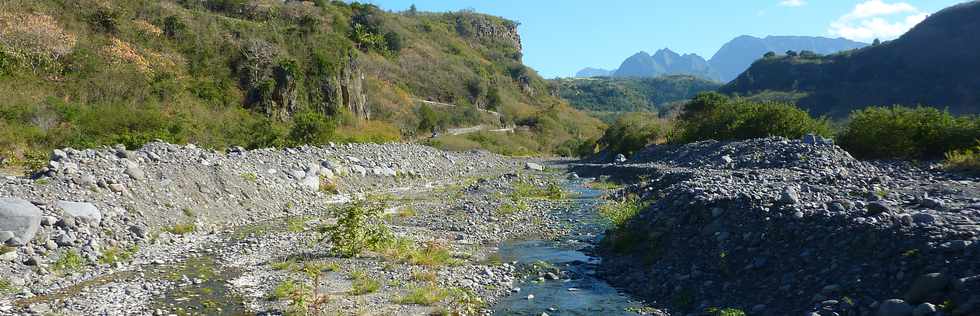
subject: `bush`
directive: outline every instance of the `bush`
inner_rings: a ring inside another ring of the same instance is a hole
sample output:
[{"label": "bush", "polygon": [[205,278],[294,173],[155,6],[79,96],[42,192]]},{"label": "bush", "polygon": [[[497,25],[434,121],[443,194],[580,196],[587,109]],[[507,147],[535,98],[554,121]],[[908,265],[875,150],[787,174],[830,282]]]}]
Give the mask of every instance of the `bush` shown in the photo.
[{"label": "bush", "polygon": [[330,142],[334,137],[336,128],[336,124],[324,115],[314,112],[305,112],[296,115],[294,119],[294,124],[289,133],[289,140],[290,144],[297,146],[305,144],[320,145]]},{"label": "bush", "polygon": [[354,257],[366,250],[376,250],[380,249],[392,240],[391,233],[383,221],[384,205],[366,205],[362,203],[353,205],[338,212],[338,221],[333,225],[320,227],[318,231],[324,236],[322,240],[329,240],[333,246],[334,251],[338,254],[345,257]]},{"label": "bush", "polygon": [[973,174],[980,175],[980,140],[974,148],[959,150],[954,150],[946,153],[945,167],[947,170],[963,172]]},{"label": "bush", "polygon": [[895,106],[891,107],[871,107],[852,112],[846,125],[837,138],[840,145],[858,158],[873,159],[939,159],[947,152],[971,148],[980,137],[980,118],[968,116],[955,117],[948,112],[929,107],[914,107]]},{"label": "bush", "polygon": [[614,124],[609,127],[598,141],[600,148],[615,153],[629,155],[662,138],[666,135],[666,122],[656,117],[656,115],[645,113],[628,113],[619,117]]},{"label": "bush", "polygon": [[806,134],[813,133],[824,136],[830,136],[831,130],[827,118],[813,118],[806,112],[791,104],[772,102],[757,103],[738,98],[733,99],[714,92],[701,94],[684,106],[684,112],[680,117],[677,133],[672,141],[685,143],[710,139],[717,140],[737,140],[775,136],[781,136],[789,138],[799,138]]}]

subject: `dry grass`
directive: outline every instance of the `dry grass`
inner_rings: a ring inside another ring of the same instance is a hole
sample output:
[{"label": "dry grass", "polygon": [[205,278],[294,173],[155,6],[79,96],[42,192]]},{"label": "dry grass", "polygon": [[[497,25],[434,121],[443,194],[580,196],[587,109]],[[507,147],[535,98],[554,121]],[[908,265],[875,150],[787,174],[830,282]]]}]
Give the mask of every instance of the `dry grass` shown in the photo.
[{"label": "dry grass", "polygon": [[48,15],[32,13],[22,14],[16,14],[4,12],[0,12],[0,45],[12,49],[19,54],[56,59],[60,58],[72,52],[77,42],[77,36],[64,30],[54,18]]}]

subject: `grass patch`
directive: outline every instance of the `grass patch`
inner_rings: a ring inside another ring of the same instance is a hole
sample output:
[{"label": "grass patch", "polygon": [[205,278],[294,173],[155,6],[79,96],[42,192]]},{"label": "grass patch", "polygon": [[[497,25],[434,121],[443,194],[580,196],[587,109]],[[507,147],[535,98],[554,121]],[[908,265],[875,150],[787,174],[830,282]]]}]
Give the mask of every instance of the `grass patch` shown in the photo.
[{"label": "grass patch", "polygon": [[382,256],[389,260],[415,265],[428,266],[437,266],[454,265],[459,264],[458,260],[454,258],[446,245],[433,241],[426,242],[421,246],[415,244],[412,240],[405,238],[396,238],[380,250]]},{"label": "grass patch", "polygon": [[258,178],[256,174],[254,173],[243,173],[242,172],[241,177],[244,181],[251,182],[257,182]]},{"label": "grass patch", "polygon": [[12,283],[13,282],[11,282],[5,278],[0,278],[0,294],[6,294],[15,292],[16,290]]},{"label": "grass patch", "polygon": [[623,201],[610,201],[600,206],[599,211],[600,216],[612,227],[622,227],[631,219],[637,215],[644,206],[637,198],[628,198]]},{"label": "grass patch", "polygon": [[295,259],[291,258],[289,258],[284,260],[270,263],[270,268],[277,271],[282,271],[291,269],[296,263]]},{"label": "grass patch", "polygon": [[430,271],[412,271],[411,276],[412,280],[423,282],[435,282],[438,277],[437,273]]},{"label": "grass patch", "polygon": [[5,254],[11,252],[16,251],[16,248],[14,247],[9,246],[5,245],[0,245],[0,254]]},{"label": "grass patch", "polygon": [[188,223],[184,224],[176,224],[164,230],[168,232],[175,235],[184,235],[192,233],[196,230],[196,225],[192,223]]},{"label": "grass patch", "polygon": [[356,295],[362,295],[376,292],[381,286],[381,282],[366,275],[365,271],[357,270],[351,272],[352,287],[351,294]]},{"label": "grass patch", "polygon": [[339,194],[339,190],[336,183],[325,176],[320,176],[320,182],[319,191],[330,194]]},{"label": "grass patch", "polygon": [[563,189],[558,183],[551,182],[544,186],[539,186],[532,183],[522,181],[514,183],[514,190],[511,194],[511,199],[515,201],[523,199],[542,199],[559,200],[567,198],[570,194]]},{"label": "grass patch", "polygon": [[99,263],[103,264],[112,265],[116,263],[128,262],[139,250],[139,246],[134,245],[126,249],[123,249],[119,247],[110,247],[105,249],[102,254],[99,258]]},{"label": "grass patch", "polygon": [[709,315],[712,316],[745,316],[746,314],[745,312],[739,309],[731,308],[719,308],[713,307],[712,308],[708,308],[704,311]]},{"label": "grass patch", "polygon": [[307,296],[310,291],[309,287],[303,283],[293,279],[286,279],[281,282],[275,287],[270,295],[270,298],[276,300],[292,299],[294,300],[300,297]]},{"label": "grass patch", "polygon": [[66,252],[59,257],[53,264],[53,270],[61,272],[72,272],[81,270],[86,263],[85,259],[81,256],[77,250],[72,249]]},{"label": "grass patch", "polygon": [[293,233],[302,233],[305,229],[306,217],[294,217],[296,218],[291,218],[287,220],[286,227],[287,231]]},{"label": "grass patch", "polygon": [[397,299],[397,303],[402,304],[408,304],[430,306],[447,299],[450,295],[450,291],[446,289],[433,284],[429,284],[427,285],[411,287],[405,295]]},{"label": "grass patch", "polygon": [[616,183],[608,181],[597,181],[589,184],[588,186],[591,188],[599,190],[616,190],[625,187],[621,184]]},{"label": "grass patch", "polygon": [[182,212],[185,216],[190,217],[192,218],[197,216],[197,214],[190,208],[182,208]]},{"label": "grass patch", "polygon": [[398,209],[396,213],[396,216],[400,218],[404,218],[413,217],[417,215],[417,211],[413,208],[409,206],[405,206]]}]

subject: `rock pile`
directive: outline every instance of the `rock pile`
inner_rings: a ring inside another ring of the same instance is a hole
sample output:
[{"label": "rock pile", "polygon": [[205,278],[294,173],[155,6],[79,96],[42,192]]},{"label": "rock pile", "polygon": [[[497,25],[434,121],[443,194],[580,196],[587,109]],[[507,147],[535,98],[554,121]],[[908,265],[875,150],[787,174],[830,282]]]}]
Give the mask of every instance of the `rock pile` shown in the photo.
[{"label": "rock pile", "polygon": [[654,146],[636,154],[626,165],[576,167],[579,174],[588,175],[590,170],[614,174],[617,169],[646,180],[624,189],[619,195],[637,194],[652,203],[625,228],[612,233],[601,248],[605,257],[603,273],[616,284],[678,312],[692,312],[714,307],[737,307],[753,315],[935,315],[980,315],[980,183],[977,179],[925,170],[907,164],[857,161],[837,146],[818,140],[806,142],[775,137],[737,142],[702,142],[680,146]]}]

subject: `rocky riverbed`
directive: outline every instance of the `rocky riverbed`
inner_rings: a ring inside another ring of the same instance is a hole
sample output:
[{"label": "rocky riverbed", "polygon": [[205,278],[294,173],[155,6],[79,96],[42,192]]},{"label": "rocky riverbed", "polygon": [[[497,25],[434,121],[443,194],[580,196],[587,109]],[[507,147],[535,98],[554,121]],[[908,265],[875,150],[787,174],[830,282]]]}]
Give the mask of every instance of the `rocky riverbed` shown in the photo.
[{"label": "rocky riverbed", "polygon": [[904,162],[860,162],[838,147],[812,138],[803,140],[771,138],[734,142],[702,142],[678,146],[652,146],[615,164],[582,164],[572,169],[591,176],[609,175],[631,185],[618,193],[619,198],[638,196],[646,205],[639,215],[613,234],[602,249],[604,262],[600,271],[607,279],[675,315],[733,308],[756,315],[980,315],[980,179],[945,172],[935,167]]},{"label": "rocky riverbed", "polygon": [[[282,314],[298,310],[378,315],[417,315],[443,311],[467,314],[488,314],[496,300],[515,291],[515,283],[522,275],[522,264],[500,261],[496,248],[502,241],[520,239],[551,240],[578,231],[580,213],[593,211],[574,206],[560,186],[566,176],[538,164],[479,152],[451,153],[414,145],[352,145],[218,152],[187,145],[152,143],[136,151],[114,148],[54,151],[49,166],[31,178],[7,177],[0,180],[0,207],[5,244],[0,270],[0,314],[91,314],[114,315],[147,314]],[[332,225],[352,205],[377,205],[396,245],[369,250],[355,257],[339,256],[330,242],[325,242],[322,228]]]}]

